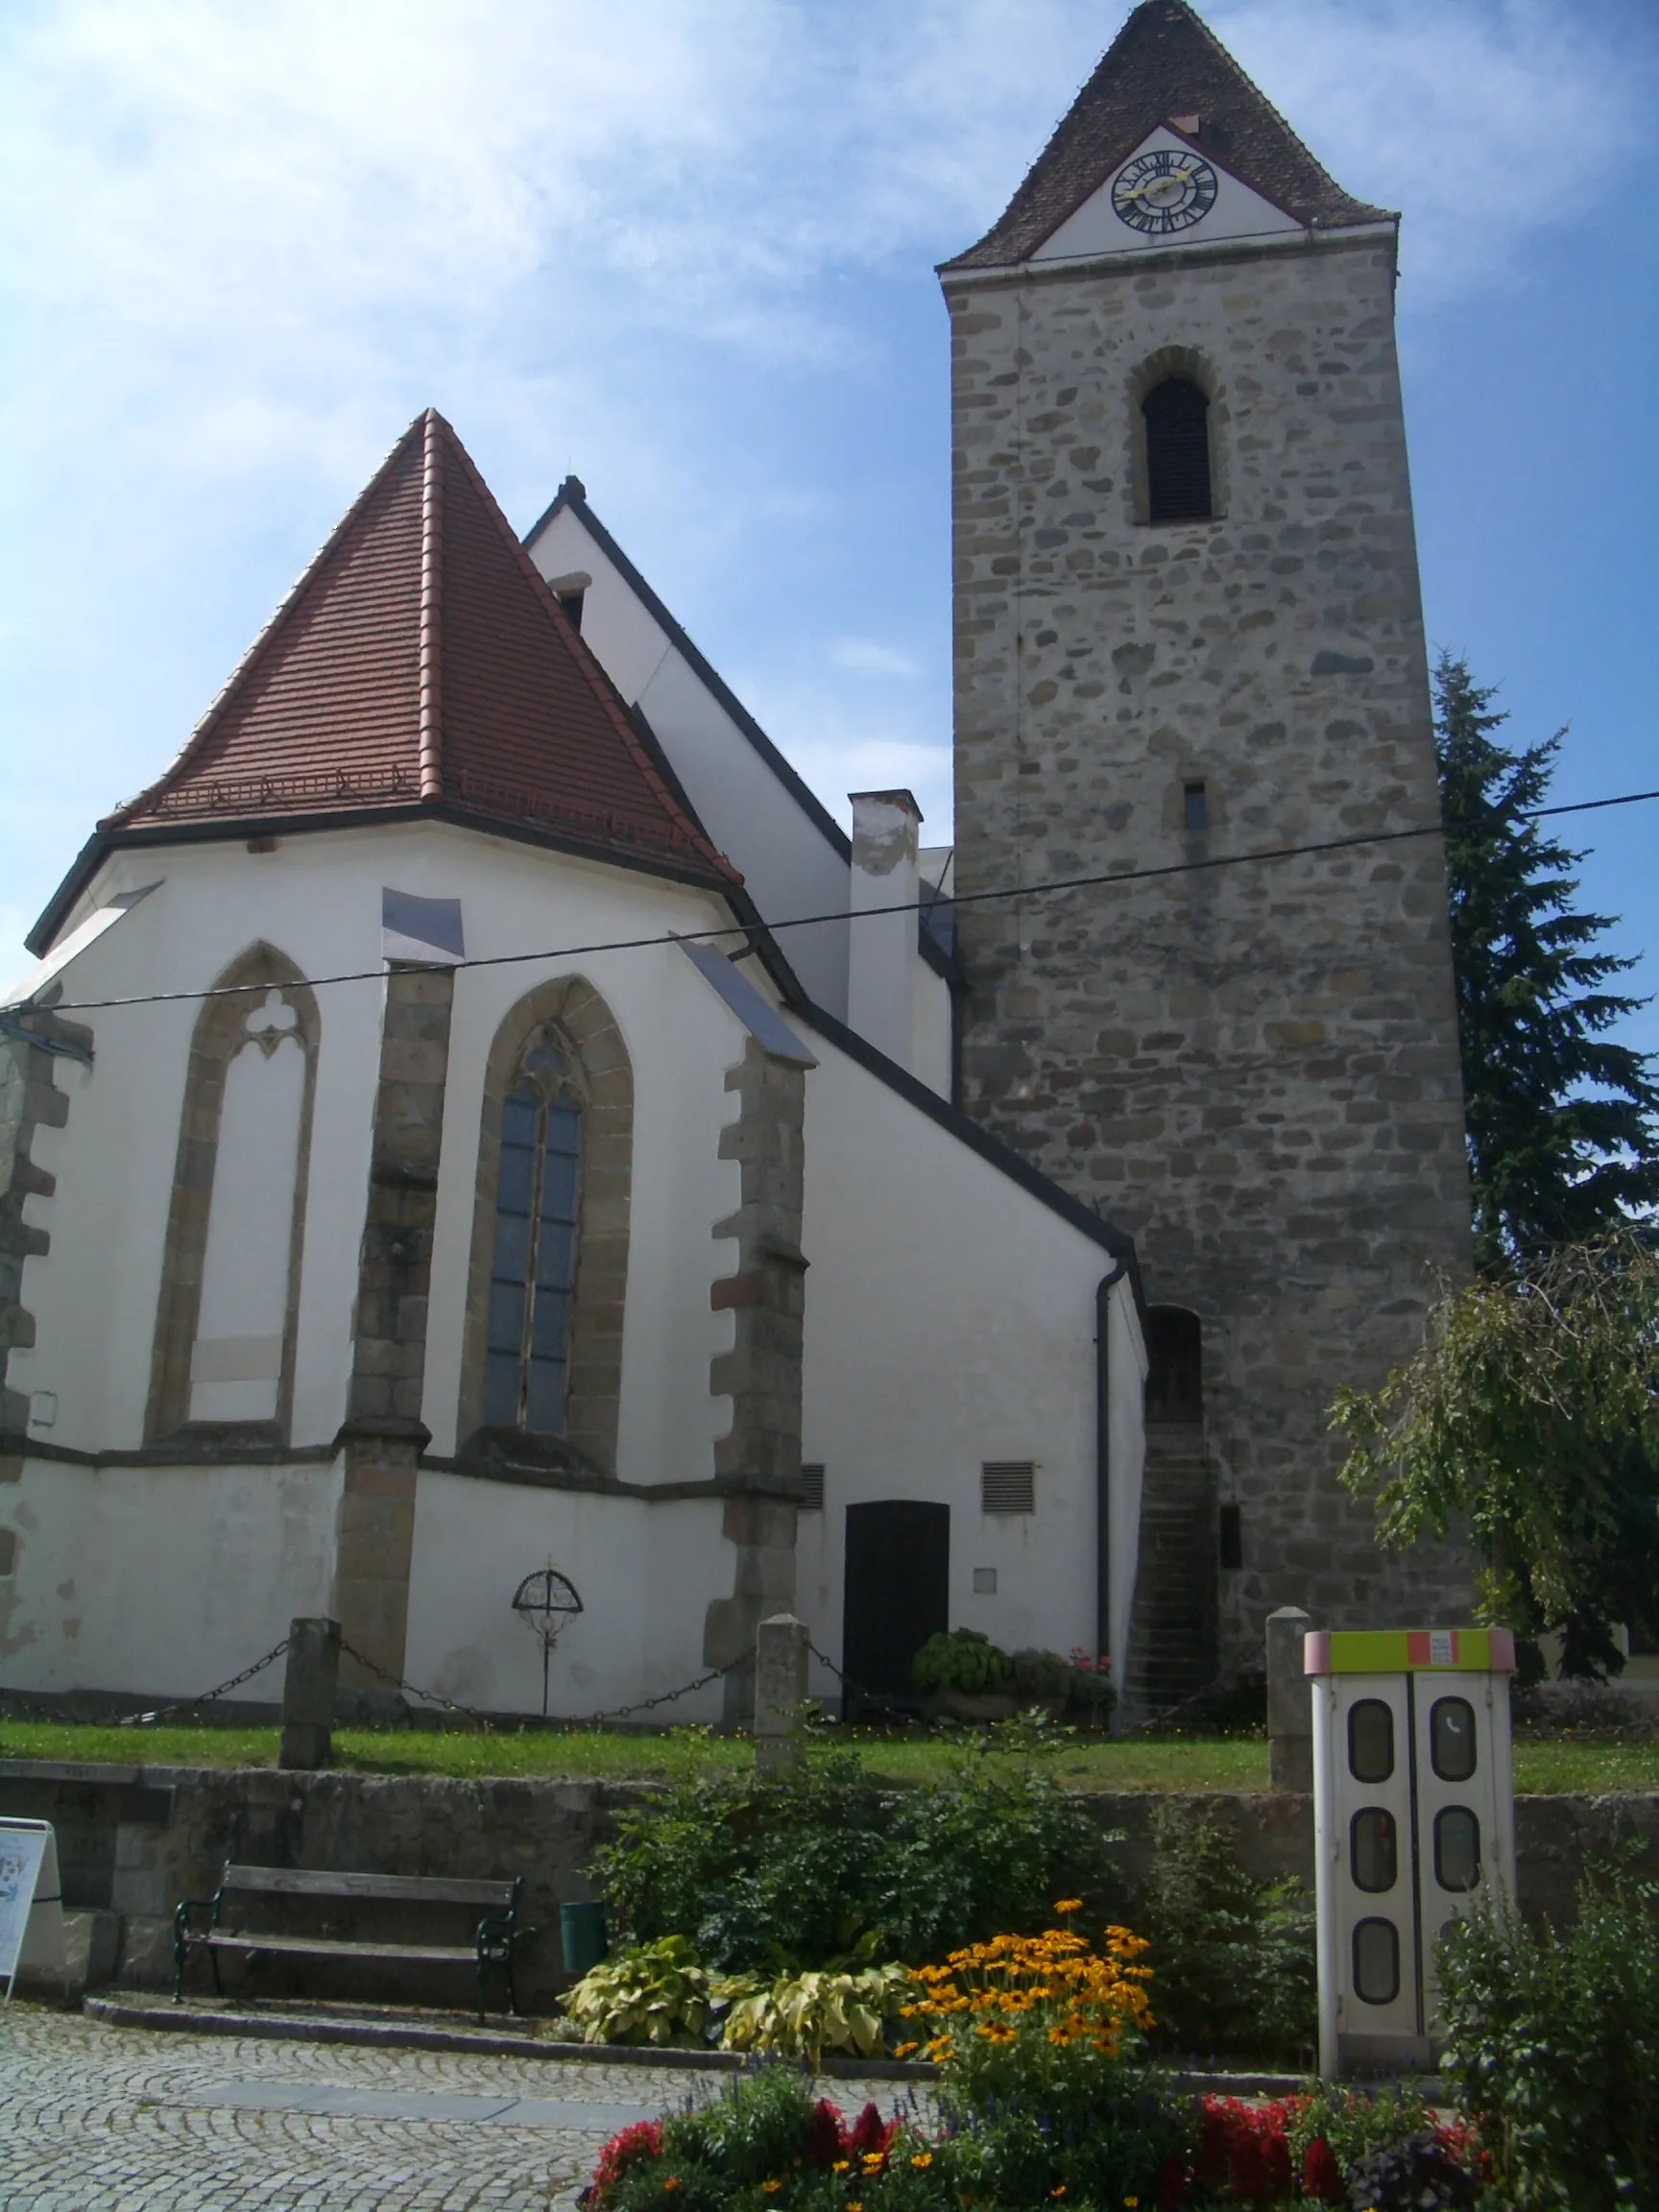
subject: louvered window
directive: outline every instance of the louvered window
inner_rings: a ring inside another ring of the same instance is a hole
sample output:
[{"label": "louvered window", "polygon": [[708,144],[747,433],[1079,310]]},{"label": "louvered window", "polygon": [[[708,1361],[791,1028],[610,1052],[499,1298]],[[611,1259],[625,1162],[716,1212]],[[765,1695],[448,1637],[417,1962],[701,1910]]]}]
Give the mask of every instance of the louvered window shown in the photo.
[{"label": "louvered window", "polygon": [[1207,518],[1213,516],[1208,398],[1197,386],[1183,378],[1168,378],[1157,385],[1142,401],[1147,469],[1148,520],[1154,523]]},{"label": "louvered window", "polygon": [[825,1463],[803,1463],[801,1471],[803,1493],[799,1509],[805,1511],[823,1511],[825,1502]]},{"label": "louvered window", "polygon": [[981,1510],[987,1514],[1032,1514],[1035,1508],[1034,1492],[1035,1463],[1026,1461],[995,1461],[981,1463]]}]

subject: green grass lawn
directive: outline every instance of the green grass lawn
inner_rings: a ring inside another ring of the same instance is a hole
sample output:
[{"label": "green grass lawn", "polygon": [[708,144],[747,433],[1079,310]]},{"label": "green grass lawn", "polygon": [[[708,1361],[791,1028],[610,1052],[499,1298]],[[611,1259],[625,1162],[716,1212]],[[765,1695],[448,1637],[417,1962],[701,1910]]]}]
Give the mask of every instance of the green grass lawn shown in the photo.
[{"label": "green grass lawn", "polygon": [[[442,1774],[468,1778],[528,1776],[643,1780],[742,1769],[753,1756],[747,1741],[685,1730],[657,1735],[578,1731],[341,1731],[334,1738],[336,1767],[364,1772]],[[1265,1790],[1269,1751],[1263,1738],[1134,1738],[1095,1741],[1079,1736],[1051,1752],[1054,1773],[1069,1787],[1092,1790]],[[275,1766],[278,1740],[276,1728],[126,1727],[0,1721],[0,1758],[217,1767]],[[1517,1789],[1531,1791],[1659,1791],[1659,1743],[1521,1740],[1515,1753]],[[904,1782],[940,1776],[960,1753],[960,1741],[939,1736],[884,1736],[848,1729],[834,1739],[856,1752],[875,1772]]]}]

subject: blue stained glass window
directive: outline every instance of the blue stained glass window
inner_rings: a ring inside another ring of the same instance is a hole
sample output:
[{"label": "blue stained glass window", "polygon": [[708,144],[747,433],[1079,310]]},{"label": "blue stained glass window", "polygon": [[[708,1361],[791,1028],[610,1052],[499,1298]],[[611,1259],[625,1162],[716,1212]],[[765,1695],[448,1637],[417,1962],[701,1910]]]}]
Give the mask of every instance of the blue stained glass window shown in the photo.
[{"label": "blue stained glass window", "polygon": [[570,1057],[543,1031],[531,1041],[512,1091],[504,1101],[486,1355],[484,1417],[488,1425],[553,1435],[564,1431],[579,1214],[582,1105],[570,1080]]}]

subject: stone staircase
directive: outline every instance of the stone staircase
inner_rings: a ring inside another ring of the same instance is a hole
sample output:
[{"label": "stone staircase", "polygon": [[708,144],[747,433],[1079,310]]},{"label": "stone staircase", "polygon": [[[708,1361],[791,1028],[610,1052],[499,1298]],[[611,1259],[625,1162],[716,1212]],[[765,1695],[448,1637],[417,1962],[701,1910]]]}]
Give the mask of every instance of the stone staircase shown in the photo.
[{"label": "stone staircase", "polygon": [[1137,1589],[1125,1691],[1125,1718],[1142,1722],[1197,1695],[1214,1678],[1217,1644],[1217,1544],[1214,1476],[1206,1454],[1202,1424],[1148,1424]]}]

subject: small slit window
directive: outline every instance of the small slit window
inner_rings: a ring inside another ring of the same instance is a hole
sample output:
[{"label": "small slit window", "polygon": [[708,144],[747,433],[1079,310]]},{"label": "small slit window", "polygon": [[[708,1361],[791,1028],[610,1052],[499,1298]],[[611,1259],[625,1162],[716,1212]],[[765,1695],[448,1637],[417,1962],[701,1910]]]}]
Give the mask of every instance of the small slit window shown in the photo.
[{"label": "small slit window", "polygon": [[1381,2006],[1392,2003],[1400,1992],[1400,1946],[1398,1931],[1392,1922],[1380,1916],[1360,1919],[1353,1930],[1352,1949],[1354,1988],[1364,2003]]},{"label": "small slit window", "polygon": [[1218,1564],[1223,1571],[1236,1572],[1243,1568],[1241,1506],[1234,1502],[1220,1505],[1218,1523]]},{"label": "small slit window", "polygon": [[1148,521],[1154,523],[1211,518],[1214,515],[1209,430],[1209,399],[1197,385],[1185,378],[1169,377],[1155,385],[1142,401],[1147,473]]},{"label": "small slit window", "polygon": [[821,1512],[825,1504],[825,1463],[803,1463],[801,1470],[802,1493],[799,1510]]},{"label": "small slit window", "polygon": [[981,1510],[986,1514],[1008,1515],[1028,1515],[1034,1512],[1035,1463],[1026,1461],[994,1461],[981,1464]]},{"label": "small slit window", "polygon": [[1183,786],[1183,826],[1188,832],[1202,831],[1210,827],[1210,811],[1206,782],[1200,780],[1187,781]]}]

